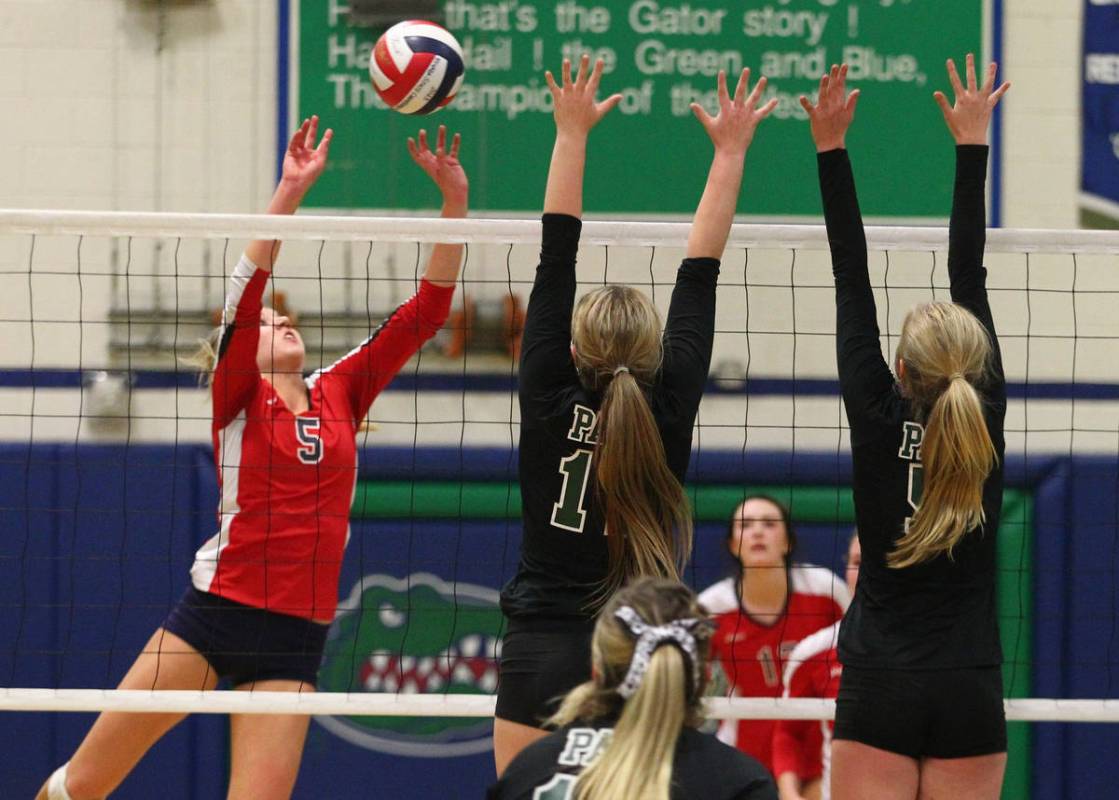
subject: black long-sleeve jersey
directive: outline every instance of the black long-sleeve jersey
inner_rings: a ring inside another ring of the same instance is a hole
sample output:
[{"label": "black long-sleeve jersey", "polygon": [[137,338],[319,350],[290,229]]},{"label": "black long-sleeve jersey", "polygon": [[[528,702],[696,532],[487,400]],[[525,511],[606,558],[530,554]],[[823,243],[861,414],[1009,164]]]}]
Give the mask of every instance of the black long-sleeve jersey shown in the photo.
[{"label": "black long-sleeve jersey", "polygon": [[[593,471],[596,417],[602,394],[588,390],[580,383],[571,352],[571,320],[576,290],[575,263],[582,222],[568,215],[544,214],[541,257],[529,303],[523,336],[519,378],[520,421],[519,472],[523,512],[523,543],[517,574],[502,591],[502,609],[511,620],[532,618],[593,624],[593,600],[608,572],[608,554],[602,513],[597,502]],[[662,439],[669,468],[682,482],[689,463],[694,422],[710,366],[714,330],[715,298],[719,261],[709,258],[685,259],[679,268],[664,332],[662,369],[646,393]]]},{"label": "black long-sleeve jersey", "polygon": [[[533,800],[537,798],[554,798],[561,800],[573,799],[576,777],[595,756],[613,732],[611,722],[591,725],[569,725],[530,745],[515,758],[502,777],[487,793],[488,800]],[[762,765],[751,757],[717,740],[714,736],[701,733],[691,728],[685,728],[678,739],[674,753],[671,800],[777,800],[777,793],[772,778]]]},{"label": "black long-sleeve jersey", "polygon": [[905,569],[888,568],[886,559],[920,502],[922,419],[899,389],[881,351],[875,304],[868,273],[866,240],[847,151],[834,150],[818,155],[819,174],[836,287],[838,373],[851,431],[855,509],[863,560],[853,602],[843,620],[838,646],[842,664],[873,668],[931,669],[993,666],[1002,663],[996,607],[996,539],[1002,503],[1006,392],[1002,361],[986,291],[986,272],[982,265],[985,237],[984,188],[987,158],[986,146],[959,146],[957,156],[948,263],[952,300],[972,312],[986,329],[993,345],[992,375],[980,389],[987,427],[997,452],[997,463],[983,486],[984,525],[962,537],[951,559],[945,554]]}]

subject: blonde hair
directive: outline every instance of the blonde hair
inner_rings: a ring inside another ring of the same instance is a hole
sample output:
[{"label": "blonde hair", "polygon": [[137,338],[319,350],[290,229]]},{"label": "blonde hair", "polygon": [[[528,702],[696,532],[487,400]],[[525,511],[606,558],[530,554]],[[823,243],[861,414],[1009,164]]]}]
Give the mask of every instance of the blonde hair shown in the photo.
[{"label": "blonde hair", "polygon": [[625,701],[616,691],[628,673],[636,642],[628,628],[613,613],[623,606],[629,606],[650,625],[657,626],[684,619],[708,619],[693,592],[681,583],[663,578],[641,578],[618,592],[607,604],[597,622],[592,640],[593,680],[572,689],[548,724],[559,726],[620,714],[608,744],[579,776],[575,786],[574,800],[615,800],[619,798],[639,798],[643,800],[669,800],[675,747],[684,726],[696,727],[702,723],[702,699],[707,684],[711,626],[701,625],[692,630],[696,643],[696,663],[692,664],[679,647],[667,643],[656,648],[637,690]]},{"label": "blonde hair", "polygon": [[199,386],[209,387],[211,383],[213,370],[215,369],[218,357],[218,349],[220,345],[221,327],[214,327],[206,338],[198,340],[196,349],[188,356],[178,358],[179,362],[199,372]]},{"label": "blonde hair", "polygon": [[690,507],[682,485],[668,467],[664,445],[642,385],[652,384],[662,363],[661,321],[654,305],[644,294],[629,287],[608,284],[583,296],[573,312],[572,331],[575,363],[582,381],[590,390],[602,390],[602,404],[597,416],[597,441],[594,459],[597,490],[603,509],[610,562],[608,575],[601,593],[603,599],[633,576],[653,575],[679,579],[692,549],[693,528]]},{"label": "blonde hair", "polygon": [[975,386],[987,380],[993,348],[986,330],[974,315],[957,304],[941,302],[920,305],[909,312],[904,322],[896,356],[905,363],[900,382],[915,405],[925,427],[919,456],[923,466],[923,485],[920,502],[908,528],[888,557],[889,566],[897,568],[912,566],[945,553],[950,557],[963,535],[984,523],[983,486],[998,457],[983,414],[983,400]]}]

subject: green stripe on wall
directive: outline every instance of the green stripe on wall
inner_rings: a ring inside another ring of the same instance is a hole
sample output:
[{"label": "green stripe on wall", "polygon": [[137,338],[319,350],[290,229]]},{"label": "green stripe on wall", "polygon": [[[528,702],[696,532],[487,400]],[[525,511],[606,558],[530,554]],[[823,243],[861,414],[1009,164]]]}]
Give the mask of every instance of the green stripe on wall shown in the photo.
[{"label": "green stripe on wall", "polygon": [[[1028,492],[1006,489],[999,532],[997,593],[1001,639],[1004,655],[1004,692],[1006,697],[1027,697],[1032,695],[1032,651],[1034,606],[1033,585],[1033,555],[1034,549],[1033,498]],[[1031,793],[1032,732],[1029,722],[1008,723],[1008,763],[1002,794],[1003,800],[1028,800]]]},{"label": "green stripe on wall", "polygon": [[[352,511],[353,517],[361,519],[404,518],[412,517],[433,518],[494,519],[515,518],[521,515],[521,496],[517,484],[481,482],[363,482],[358,483]],[[850,489],[818,486],[779,487],[766,486],[745,487],[707,485],[687,487],[699,521],[725,521],[744,495],[756,493],[768,494],[789,505],[795,518],[805,522],[851,521],[855,518]]]}]

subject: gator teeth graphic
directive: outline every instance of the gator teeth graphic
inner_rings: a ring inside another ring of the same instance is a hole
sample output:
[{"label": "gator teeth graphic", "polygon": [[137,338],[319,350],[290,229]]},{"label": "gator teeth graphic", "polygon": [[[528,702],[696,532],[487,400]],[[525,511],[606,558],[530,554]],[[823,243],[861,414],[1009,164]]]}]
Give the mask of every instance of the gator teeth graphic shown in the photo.
[{"label": "gator teeth graphic", "polygon": [[493,692],[497,686],[498,677],[497,662],[500,657],[501,641],[493,637],[473,635],[464,638],[454,647],[446,648],[436,657],[420,657],[382,653],[374,653],[363,663],[360,675],[360,683],[367,692],[425,693],[438,691],[449,685],[455,684],[478,688],[486,692]]}]

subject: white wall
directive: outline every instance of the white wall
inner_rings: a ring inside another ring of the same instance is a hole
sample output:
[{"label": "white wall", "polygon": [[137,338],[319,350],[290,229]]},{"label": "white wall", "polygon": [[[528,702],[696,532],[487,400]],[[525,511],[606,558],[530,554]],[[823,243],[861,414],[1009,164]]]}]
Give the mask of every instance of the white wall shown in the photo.
[{"label": "white wall", "polygon": [[1077,227],[1080,165],[1080,84],[1082,0],[1004,0],[1004,39],[1003,72],[1013,85],[1004,102],[1003,195],[1003,225],[1007,227],[1042,228]]},{"label": "white wall", "polygon": [[158,4],[149,0],[0,0],[0,99],[8,121],[4,161],[17,169],[0,181],[0,206],[19,207],[243,212],[260,208],[273,182],[276,93],[276,3],[247,0],[167,3],[162,39]]},{"label": "white wall", "polygon": [[[274,176],[276,32],[276,3],[269,0],[181,0],[167,3],[162,55],[157,55],[159,14],[155,0],[0,0],[0,101],[5,111],[5,175],[0,184],[0,206],[105,209],[251,212],[262,208]],[[1004,70],[1015,86],[1005,102],[1004,224],[1013,227],[1073,227],[1077,224],[1080,0],[1004,0]]]}]

